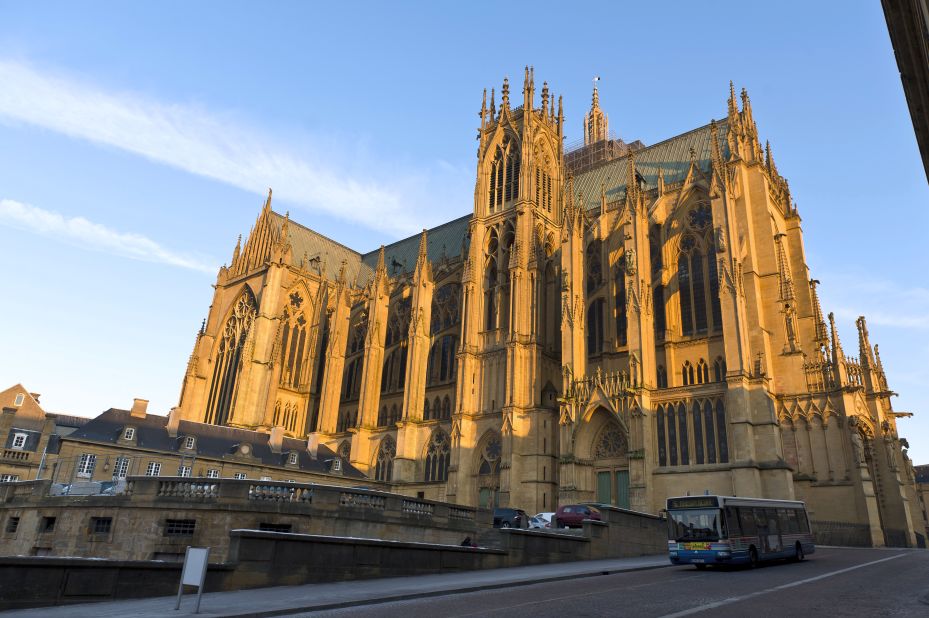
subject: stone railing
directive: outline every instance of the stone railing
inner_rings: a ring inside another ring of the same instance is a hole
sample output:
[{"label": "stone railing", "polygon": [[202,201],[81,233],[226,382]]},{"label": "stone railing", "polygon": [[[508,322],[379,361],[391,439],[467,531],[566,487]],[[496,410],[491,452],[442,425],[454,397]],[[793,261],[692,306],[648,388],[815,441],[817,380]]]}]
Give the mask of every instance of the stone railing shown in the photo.
[{"label": "stone railing", "polygon": [[342,491],[338,500],[341,506],[369,508],[383,511],[386,507],[386,500],[383,496],[366,493]]},{"label": "stone railing", "polygon": [[[207,482],[168,480],[158,482],[157,495],[163,497],[194,498],[210,499],[218,497],[218,485],[214,482]],[[132,482],[132,490],[134,491],[136,482]]]},{"label": "stone railing", "polygon": [[852,386],[862,386],[862,370],[857,358],[848,358],[844,361],[849,385]]},{"label": "stone railing", "polygon": [[804,363],[803,367],[805,374],[809,393],[820,393],[829,391],[835,389],[835,376],[833,364],[828,361],[812,361]]},{"label": "stone railing", "polygon": [[402,500],[402,504],[401,508],[404,513],[409,513],[417,515],[427,516],[431,517],[434,512],[434,508],[433,504],[416,500],[407,500]]},{"label": "stone railing", "polygon": [[277,502],[288,502],[311,503],[313,499],[313,488],[291,484],[284,485],[278,484],[263,484],[252,484],[249,489],[249,500]]},{"label": "stone railing", "polygon": [[30,452],[13,449],[4,449],[2,452],[2,459],[7,460],[24,462],[30,460]]}]

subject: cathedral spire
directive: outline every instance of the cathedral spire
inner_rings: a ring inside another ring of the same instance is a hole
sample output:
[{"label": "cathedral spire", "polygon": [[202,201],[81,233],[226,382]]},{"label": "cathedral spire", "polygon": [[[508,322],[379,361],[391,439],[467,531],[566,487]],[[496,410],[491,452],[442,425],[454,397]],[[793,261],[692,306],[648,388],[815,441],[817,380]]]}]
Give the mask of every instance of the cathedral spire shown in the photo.
[{"label": "cathedral spire", "polygon": [[765,151],[765,165],[770,175],[778,176],[776,165],[774,161],[773,154],[770,144],[770,142],[766,140]]},{"label": "cathedral spire", "polygon": [[271,209],[272,195],[272,190],[273,189],[269,188],[267,197],[263,208],[263,212],[266,211],[270,211]]},{"label": "cathedral spire", "polygon": [[[608,120],[606,115],[600,107],[598,87],[594,85],[593,91],[591,108],[584,119],[584,144],[587,145],[607,139],[608,135]],[[599,80],[599,76],[594,83]]]},{"label": "cathedral spire", "polygon": [[524,110],[529,111],[533,109],[534,101],[534,68],[527,65],[525,69],[524,86],[523,90],[524,98],[523,107],[524,105]]},{"label": "cathedral spire", "polygon": [[490,120],[494,120],[496,117],[495,91],[493,87],[491,90],[491,99],[490,103],[489,116]]},{"label": "cathedral spire", "polygon": [[557,122],[559,135],[560,137],[563,133],[563,129],[564,117],[563,110],[562,97],[563,96],[559,95],[558,100],[558,124]]},{"label": "cathedral spire", "polygon": [[385,253],[385,249],[384,245],[381,245],[378,254],[377,264],[375,269],[376,273],[386,274]]},{"label": "cathedral spire", "polygon": [[856,321],[856,325],[858,329],[859,339],[859,349],[860,361],[863,366],[866,364],[866,369],[871,369],[875,368],[875,361],[869,339],[869,335],[866,323],[865,316],[859,316]]},{"label": "cathedral spire", "polygon": [[431,265],[428,256],[428,243],[427,230],[423,229],[421,236],[418,256],[414,272],[414,280],[418,281],[425,280],[431,280],[432,274]]},{"label": "cathedral spire", "polygon": [[828,338],[826,325],[824,321],[819,297],[818,296],[817,286],[820,282],[815,279],[810,279],[809,282],[813,303],[815,335],[815,341],[822,346],[828,343]]},{"label": "cathedral spire", "polygon": [[242,237],[240,233],[234,249],[232,259],[230,265],[230,269],[234,270],[237,262],[239,258],[241,250],[241,245]]},{"label": "cathedral spire", "polygon": [[486,126],[487,106],[487,94],[486,87],[483,91],[482,103],[480,112],[481,126],[482,130]]}]

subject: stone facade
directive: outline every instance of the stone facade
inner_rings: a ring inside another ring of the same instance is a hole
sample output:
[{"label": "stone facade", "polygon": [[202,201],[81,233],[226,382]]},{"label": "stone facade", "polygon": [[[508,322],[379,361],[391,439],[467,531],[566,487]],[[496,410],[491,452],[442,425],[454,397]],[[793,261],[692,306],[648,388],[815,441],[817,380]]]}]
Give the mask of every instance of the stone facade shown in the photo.
[{"label": "stone facade", "polygon": [[514,505],[532,512],[553,510],[560,503],[587,500],[657,512],[668,496],[698,492],[806,500],[813,520],[863,530],[869,544],[914,544],[921,514],[911,503],[913,496],[886,377],[863,317],[858,320],[858,359],[845,354],[832,316],[822,314],[815,280],[806,266],[800,216],[769,145],[762,146],[748,95],[732,89],[721,119],[651,146],[612,140],[597,95],[584,121],[585,152],[565,156],[563,107],[543,84],[540,103],[531,69],[526,70],[521,101],[512,101],[506,79],[498,106],[494,91],[481,105],[473,214],[369,253],[358,253],[272,211],[270,195],[251,233],[218,274],[212,304],[186,369],[178,413],[185,420],[267,431],[280,427],[287,435],[327,445],[373,479],[390,483],[396,491],[469,505]]}]

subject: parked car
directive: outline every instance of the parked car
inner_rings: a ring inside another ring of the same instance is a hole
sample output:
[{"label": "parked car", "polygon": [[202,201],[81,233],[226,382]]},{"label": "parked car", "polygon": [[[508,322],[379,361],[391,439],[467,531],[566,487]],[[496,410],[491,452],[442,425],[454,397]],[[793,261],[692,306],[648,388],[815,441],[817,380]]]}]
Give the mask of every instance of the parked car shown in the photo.
[{"label": "parked car", "polygon": [[544,523],[542,527],[547,528],[551,527],[553,518],[555,514],[554,512],[541,512],[537,514],[532,518],[540,520]]},{"label": "parked car", "polygon": [[529,517],[528,528],[531,529],[544,529],[550,526],[549,522],[537,516]]},{"label": "parked car", "polygon": [[581,527],[584,519],[601,520],[600,512],[595,508],[588,505],[576,504],[560,506],[554,517],[554,527],[559,528]]},{"label": "parked car", "polygon": [[521,509],[502,507],[494,508],[493,523],[493,527],[498,528],[529,528],[529,518],[527,513]]}]

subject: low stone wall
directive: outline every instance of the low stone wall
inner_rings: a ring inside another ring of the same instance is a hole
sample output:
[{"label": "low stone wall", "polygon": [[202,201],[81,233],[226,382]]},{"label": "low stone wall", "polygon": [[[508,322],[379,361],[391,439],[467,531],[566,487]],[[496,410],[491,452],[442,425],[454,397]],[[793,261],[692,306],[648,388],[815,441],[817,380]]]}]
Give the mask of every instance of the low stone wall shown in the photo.
[{"label": "low stone wall", "polygon": [[224,581],[225,589],[240,589],[270,586],[445,573],[507,566],[507,552],[495,549],[364,539],[266,532],[250,530],[235,530],[230,532],[230,558],[235,562],[235,569]]},{"label": "low stone wall", "polygon": [[[181,564],[152,561],[121,561],[78,558],[19,558],[0,558],[0,610],[105,601],[109,600],[148,597],[176,594],[180,578]],[[209,564],[205,586],[206,590],[222,590],[227,577],[234,569],[233,565]]]},{"label": "low stone wall", "polygon": [[868,525],[829,521],[810,521],[815,544],[828,545],[862,547],[872,547],[870,529]]}]

